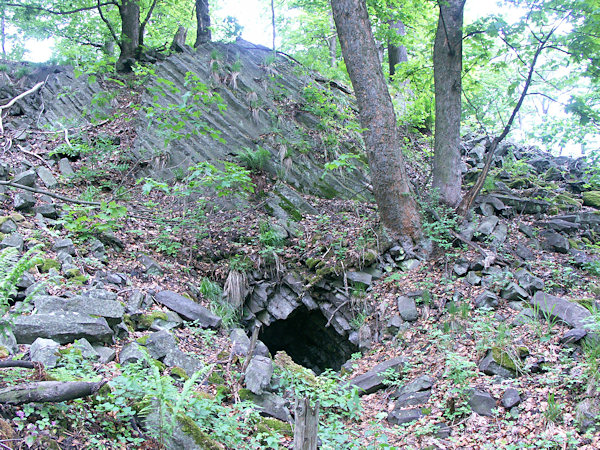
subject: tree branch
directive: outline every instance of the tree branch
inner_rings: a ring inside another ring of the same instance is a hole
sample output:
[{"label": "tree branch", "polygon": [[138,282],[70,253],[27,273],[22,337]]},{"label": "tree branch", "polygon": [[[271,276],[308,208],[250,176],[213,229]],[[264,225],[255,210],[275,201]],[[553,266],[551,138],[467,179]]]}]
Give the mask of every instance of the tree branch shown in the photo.
[{"label": "tree branch", "polygon": [[111,24],[108,20],[104,15],[102,11],[102,6],[104,6],[107,4],[102,4],[101,5],[100,0],[97,0],[97,6],[96,6],[99,13],[101,19],[106,25],[112,37],[117,44],[121,49],[121,43],[114,30],[114,29]]},{"label": "tree branch", "polygon": [[144,20],[141,22],[139,36],[140,34],[140,41],[143,46],[143,39],[145,28],[150,18],[157,3],[157,0],[153,0],[153,2]]},{"label": "tree branch", "polygon": [[97,8],[97,6],[104,6],[113,5],[118,6],[117,1],[108,1],[101,4],[97,5],[78,8],[72,10],[62,11],[56,11],[46,8],[38,6],[32,5],[28,5],[17,3],[5,3],[4,6],[17,7],[32,10],[40,11],[55,15],[66,15],[92,10]]},{"label": "tree branch", "polygon": [[35,92],[45,84],[45,81],[41,81],[33,87],[27,91],[22,93],[10,101],[6,104],[0,107],[0,136],[4,136],[4,130],[2,120],[2,112],[6,109],[8,109],[14,105],[17,101],[30,94]]},{"label": "tree branch", "polygon": [[44,190],[18,184],[14,183],[10,181],[0,181],[0,186],[7,186],[28,191],[30,192],[47,195],[54,198],[67,202],[78,204],[93,206],[101,206],[101,202],[92,202],[69,198],[49,191]]}]

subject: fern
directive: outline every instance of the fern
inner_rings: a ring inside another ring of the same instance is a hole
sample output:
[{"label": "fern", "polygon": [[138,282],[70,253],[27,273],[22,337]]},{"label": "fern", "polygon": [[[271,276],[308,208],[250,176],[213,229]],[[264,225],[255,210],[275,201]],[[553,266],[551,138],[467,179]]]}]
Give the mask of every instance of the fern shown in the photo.
[{"label": "fern", "polygon": [[[7,312],[10,298],[17,292],[17,284],[25,272],[41,262],[41,260],[38,255],[41,245],[37,245],[19,257],[17,248],[7,248],[0,251],[0,314],[3,315]],[[30,293],[29,299],[32,295]]]}]

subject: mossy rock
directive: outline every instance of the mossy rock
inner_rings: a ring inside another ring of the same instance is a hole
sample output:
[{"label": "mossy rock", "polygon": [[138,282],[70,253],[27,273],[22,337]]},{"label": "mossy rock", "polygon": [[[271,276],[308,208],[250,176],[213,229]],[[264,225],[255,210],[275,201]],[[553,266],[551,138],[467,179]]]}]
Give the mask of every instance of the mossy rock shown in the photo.
[{"label": "mossy rock", "polygon": [[2,345],[0,345],[0,358],[7,358],[10,354],[10,350],[6,347]]},{"label": "mossy rock", "polygon": [[59,262],[53,259],[49,258],[45,258],[40,262],[42,263],[37,265],[38,269],[41,273],[47,273],[52,269],[59,270],[61,266]]},{"label": "mossy rock", "polygon": [[519,368],[514,360],[515,358],[513,357],[507,352],[499,347],[492,347],[492,355],[496,363],[515,372],[517,372]]},{"label": "mossy rock", "polygon": [[313,269],[320,261],[319,259],[315,258],[307,258],[305,262],[305,264],[309,269]]},{"label": "mossy rock", "polygon": [[292,426],[288,423],[275,418],[267,417],[261,417],[260,421],[257,426],[257,431],[260,433],[270,433],[275,432],[280,434],[289,435],[293,434]]},{"label": "mossy rock", "polygon": [[184,380],[190,379],[188,378],[190,377],[186,374],[185,370],[180,367],[175,366],[170,368],[170,376]]},{"label": "mossy rock", "polygon": [[600,191],[588,191],[582,193],[583,199],[583,203],[585,206],[589,206],[597,208],[600,208]]},{"label": "mossy rock", "polygon": [[153,364],[159,371],[161,373],[166,370],[166,368],[167,366],[162,362],[156,359],[151,359],[151,364]]},{"label": "mossy rock", "polygon": [[569,244],[571,248],[578,249],[576,250],[580,249],[580,242],[572,238],[571,238],[569,239],[568,240]]},{"label": "mossy rock", "polygon": [[8,217],[11,219],[16,223],[24,222],[25,218],[22,214],[17,213],[13,213]]},{"label": "mossy rock", "polygon": [[216,397],[219,398],[228,398],[230,397],[232,392],[230,387],[224,384],[223,384],[216,386]]},{"label": "mossy rock", "polygon": [[215,385],[220,385],[225,383],[225,380],[223,374],[219,371],[213,371],[209,377],[208,380],[209,383]]},{"label": "mossy rock", "polygon": [[148,339],[150,335],[144,335],[146,336],[142,336],[137,339],[136,340],[137,343],[143,346],[145,346]]},{"label": "mossy rock", "polygon": [[555,196],[552,201],[557,205],[567,207],[572,207],[575,209],[579,209],[582,205],[582,201],[568,194],[564,193],[560,193]]},{"label": "mossy rock", "polygon": [[81,275],[71,278],[69,281],[77,285],[83,285],[87,283],[89,279],[89,277],[85,275]]},{"label": "mossy rock", "polygon": [[254,401],[255,395],[250,390],[245,388],[240,388],[242,389],[239,389],[238,393],[240,400],[245,401]]},{"label": "mossy rock", "polygon": [[600,285],[594,284],[593,284],[588,287],[588,288],[590,292],[591,293],[597,296],[600,296]]},{"label": "mossy rock", "polygon": [[65,270],[65,275],[67,279],[73,279],[82,275],[79,269],[77,268],[73,268],[66,271]]},{"label": "mossy rock", "polygon": [[166,313],[161,311],[153,311],[153,312],[137,317],[136,320],[138,329],[149,329],[153,324],[155,320],[161,320],[168,321],[168,317]]},{"label": "mossy rock", "polygon": [[191,436],[200,449],[207,450],[221,450],[225,448],[224,446],[214,440],[197,425],[190,417],[183,414],[178,414],[177,420],[183,432],[188,435]]},{"label": "mossy rock", "polygon": [[9,216],[0,216],[0,225],[2,225],[7,221],[11,219]]},{"label": "mossy rock", "polygon": [[527,178],[516,178],[508,183],[508,187],[512,189],[521,189],[528,188],[532,186],[532,182]]}]

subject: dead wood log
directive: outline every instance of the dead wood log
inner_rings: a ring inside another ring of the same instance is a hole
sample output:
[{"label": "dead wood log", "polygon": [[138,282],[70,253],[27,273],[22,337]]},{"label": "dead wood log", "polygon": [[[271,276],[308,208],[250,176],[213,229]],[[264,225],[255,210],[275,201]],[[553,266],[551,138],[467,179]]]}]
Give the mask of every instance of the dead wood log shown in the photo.
[{"label": "dead wood log", "polygon": [[[0,363],[0,368],[25,368],[32,369],[36,368],[36,363],[31,361],[15,360],[1,360]],[[38,368],[42,364],[38,363],[37,363]]]},{"label": "dead wood log", "polygon": [[17,405],[34,402],[59,402],[71,400],[84,397],[95,394],[108,381],[92,382],[66,382],[45,381],[41,382],[27,383],[5,388],[0,390],[0,404],[4,403],[8,404]]},{"label": "dead wood log", "polygon": [[316,450],[318,441],[319,404],[318,400],[314,406],[311,406],[309,398],[305,397],[304,399],[296,399],[295,410],[294,440],[293,445],[293,450]]}]

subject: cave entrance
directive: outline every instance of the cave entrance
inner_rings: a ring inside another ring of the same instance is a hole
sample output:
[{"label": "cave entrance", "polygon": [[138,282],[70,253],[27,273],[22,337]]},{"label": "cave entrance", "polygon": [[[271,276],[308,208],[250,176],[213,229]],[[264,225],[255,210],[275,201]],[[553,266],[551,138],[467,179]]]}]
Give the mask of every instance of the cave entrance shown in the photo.
[{"label": "cave entrance", "polygon": [[309,311],[305,306],[300,306],[290,314],[286,320],[278,320],[262,330],[259,336],[260,340],[268,347],[272,355],[281,350],[285,351],[296,363],[308,368],[319,374],[328,369],[339,371],[344,363],[350,358],[352,354],[358,351],[358,347],[353,344],[345,337],[337,333],[332,326],[326,327],[327,322],[322,313],[318,310]]}]

